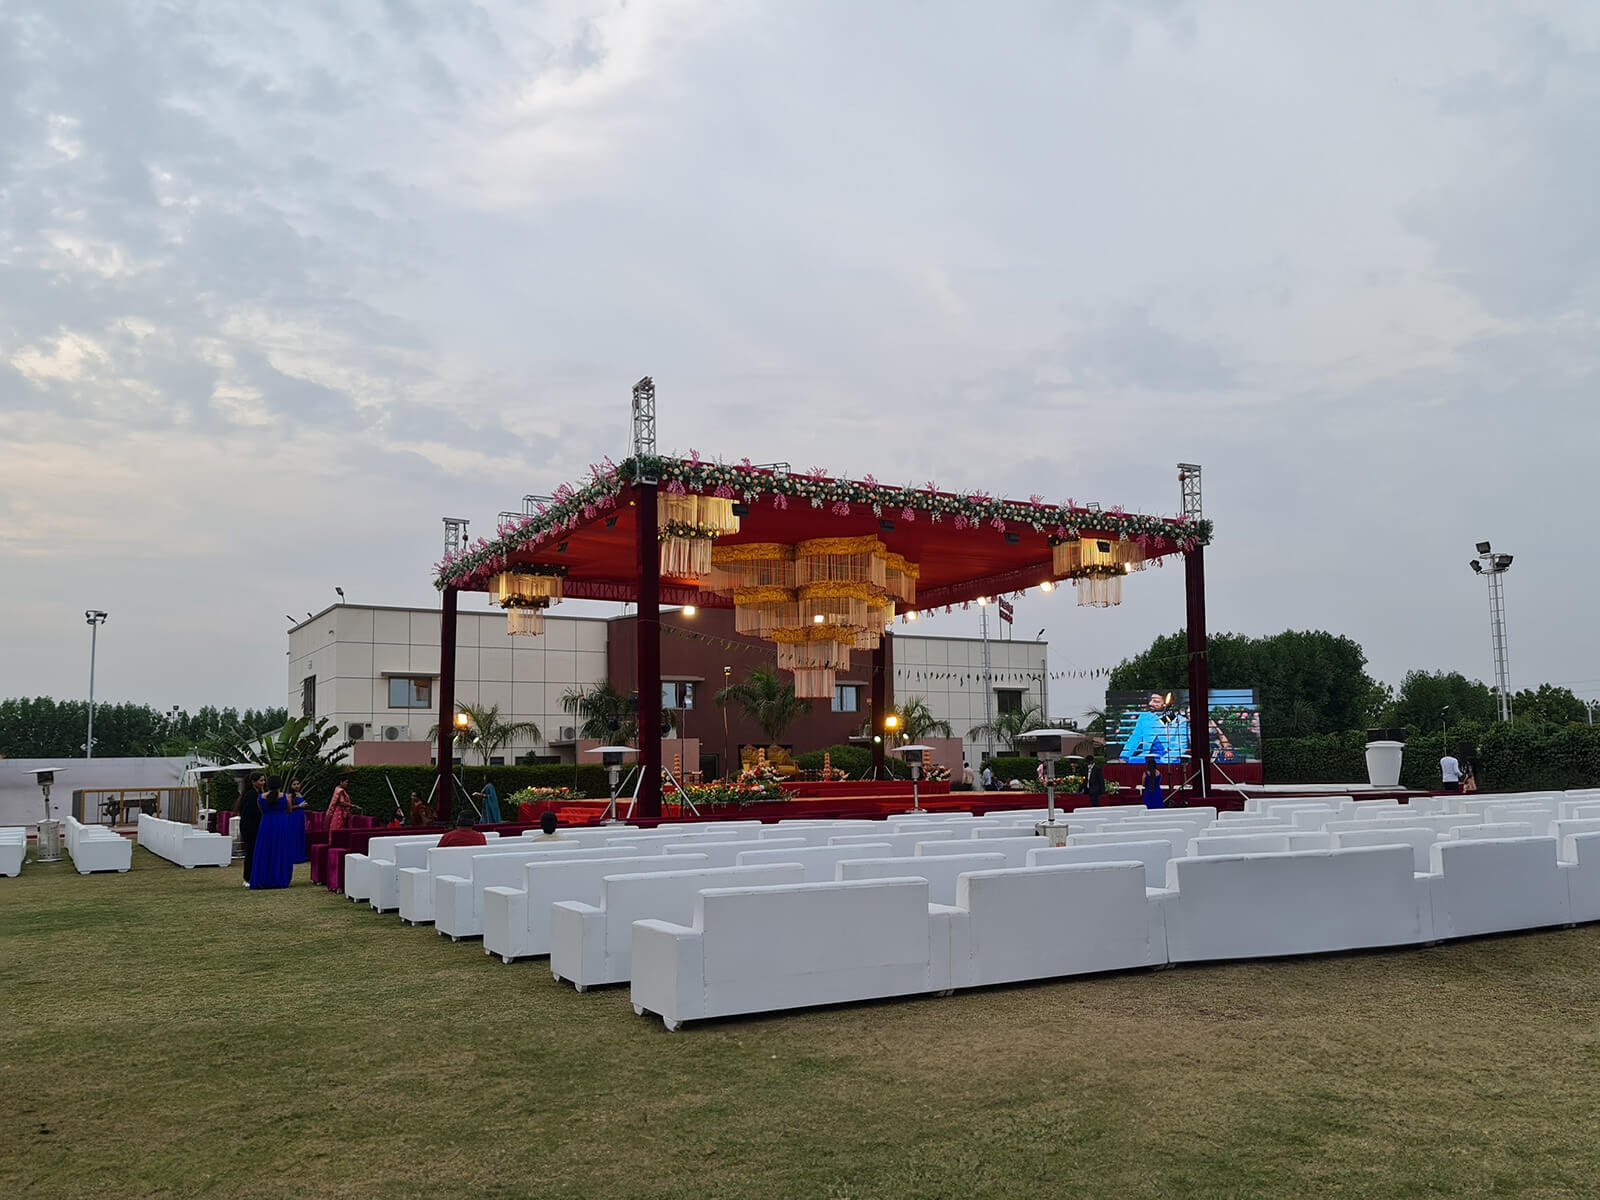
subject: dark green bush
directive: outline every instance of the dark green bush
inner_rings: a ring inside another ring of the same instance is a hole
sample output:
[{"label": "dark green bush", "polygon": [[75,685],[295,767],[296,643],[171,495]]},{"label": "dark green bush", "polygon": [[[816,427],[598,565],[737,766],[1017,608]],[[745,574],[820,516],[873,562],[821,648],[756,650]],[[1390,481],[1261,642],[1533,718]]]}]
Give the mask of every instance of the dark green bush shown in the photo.
[{"label": "dark green bush", "polygon": [[[601,798],[609,797],[609,787],[605,768],[599,765],[536,764],[528,766],[472,766],[457,770],[457,775],[471,791],[480,791],[486,778],[494,783],[502,804],[502,814],[511,819],[504,802],[512,793],[526,787],[568,787],[578,796]],[[418,766],[367,766],[350,768],[350,791],[354,808],[368,815],[387,818],[393,812],[394,802],[389,789],[391,785],[403,808],[409,811],[409,793],[414,790],[425,800],[434,785],[437,768]],[[327,797],[315,797],[312,806],[323,807]]]},{"label": "dark green bush", "polygon": [[[795,757],[796,765],[804,772],[821,773],[826,752],[834,772],[844,772],[851,779],[862,779],[871,769],[871,750],[866,745],[836,744],[824,751],[820,750],[803,752]],[[886,772],[895,778],[908,778],[908,772],[902,760],[892,754],[885,754]]]},{"label": "dark green bush", "polygon": [[[1562,790],[1600,785],[1600,729],[1586,725],[1498,724],[1486,727],[1464,722],[1445,731],[1412,731],[1406,743],[1400,782],[1403,787],[1434,791],[1442,783],[1438,763],[1447,746],[1453,754],[1463,740],[1474,745],[1483,768],[1482,790]],[[1300,738],[1273,738],[1264,740],[1265,781],[1269,783],[1340,783],[1366,780],[1365,732],[1352,732]]]}]

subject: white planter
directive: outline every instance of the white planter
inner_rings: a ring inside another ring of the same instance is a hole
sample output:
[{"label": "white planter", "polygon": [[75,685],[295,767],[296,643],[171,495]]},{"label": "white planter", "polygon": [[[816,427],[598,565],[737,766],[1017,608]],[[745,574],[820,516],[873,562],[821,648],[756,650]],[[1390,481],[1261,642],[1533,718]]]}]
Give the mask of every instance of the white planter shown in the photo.
[{"label": "white planter", "polygon": [[1397,741],[1373,741],[1366,745],[1366,757],[1369,782],[1372,787],[1389,789],[1398,787],[1401,768],[1404,744]]}]

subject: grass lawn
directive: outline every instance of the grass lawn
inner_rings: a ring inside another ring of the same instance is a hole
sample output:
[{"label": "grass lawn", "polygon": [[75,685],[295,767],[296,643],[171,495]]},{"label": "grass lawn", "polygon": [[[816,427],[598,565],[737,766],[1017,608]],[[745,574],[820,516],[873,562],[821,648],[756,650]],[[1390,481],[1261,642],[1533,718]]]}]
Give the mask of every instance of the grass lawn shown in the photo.
[{"label": "grass lawn", "polygon": [[1591,1196],[1600,1190],[1600,926],[1398,952],[1167,970],[719,1022],[673,1034],[632,1012],[626,987],[578,994],[553,982],[542,961],[510,965],[307,885],[303,868],[288,892],[248,893],[235,869],[182,871],[138,849],[130,874],[79,877],[66,865],[29,864],[0,888],[0,1196],[641,1197],[1312,1196]]}]

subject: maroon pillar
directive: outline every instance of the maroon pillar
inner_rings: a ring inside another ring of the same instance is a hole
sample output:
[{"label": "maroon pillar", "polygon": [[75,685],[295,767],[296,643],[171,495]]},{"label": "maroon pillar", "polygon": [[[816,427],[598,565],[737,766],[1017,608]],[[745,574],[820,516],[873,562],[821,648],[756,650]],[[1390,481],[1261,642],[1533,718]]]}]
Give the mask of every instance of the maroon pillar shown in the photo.
[{"label": "maroon pillar", "polygon": [[872,652],[871,685],[871,709],[874,740],[871,744],[871,778],[876,779],[884,777],[886,740],[888,735],[884,722],[892,705],[892,691],[889,680],[892,660],[890,649],[892,634],[885,632],[878,645]]},{"label": "maroon pillar", "polygon": [[638,597],[637,632],[638,743],[641,776],[635,815],[642,818],[659,818],[661,814],[661,769],[662,765],[660,651],[660,557],[657,510],[657,484],[651,482],[639,484],[637,506]]},{"label": "maroon pillar", "polygon": [[[437,739],[438,753],[437,783],[435,789],[436,810],[441,821],[448,822],[452,808],[455,722],[455,698],[458,592],[454,587],[444,588],[441,624],[438,730]],[[411,819],[408,811],[405,819]]]},{"label": "maroon pillar", "polygon": [[1185,556],[1186,608],[1189,703],[1191,785],[1203,800],[1210,797],[1209,671],[1208,666],[1203,547],[1197,546]]}]

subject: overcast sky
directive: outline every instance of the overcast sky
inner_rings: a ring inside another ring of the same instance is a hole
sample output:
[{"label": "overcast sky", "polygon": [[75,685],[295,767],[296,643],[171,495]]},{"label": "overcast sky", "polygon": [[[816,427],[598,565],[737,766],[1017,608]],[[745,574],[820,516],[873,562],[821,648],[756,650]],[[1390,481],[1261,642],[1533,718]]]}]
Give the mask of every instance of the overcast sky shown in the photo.
[{"label": "overcast sky", "polygon": [[[0,27],[0,695],[86,695],[89,644],[82,610],[103,607],[96,696],[171,705],[284,703],[287,621],[334,600],[426,605],[446,513],[491,536],[496,513],[626,451],[629,387],[644,373],[657,379],[662,451],[822,466],[831,473],[1175,512],[1177,460],[1204,464],[1211,628],[1255,634],[1323,627],[1358,639],[1382,680],[1419,666],[1492,679],[1485,587],[1466,567],[1480,538],[1516,555],[1506,588],[1513,687],[1558,680],[1600,698],[1594,463],[1600,448],[1600,4],[1237,0],[997,3],[404,0],[253,4],[6,0]],[[1119,610],[1078,610],[1069,590],[1018,602],[1018,636],[1045,629],[1056,671],[1110,666],[1183,622],[1181,569],[1135,576]],[[1053,684],[1054,714],[1080,714],[1098,684]],[[976,611],[920,628],[975,635]]]}]

